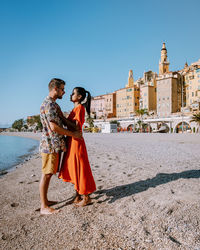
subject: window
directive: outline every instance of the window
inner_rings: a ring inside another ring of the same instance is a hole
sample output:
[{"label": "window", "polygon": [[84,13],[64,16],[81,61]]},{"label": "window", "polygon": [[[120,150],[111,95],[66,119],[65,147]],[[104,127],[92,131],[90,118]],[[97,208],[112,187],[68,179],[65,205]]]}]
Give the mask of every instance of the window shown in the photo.
[{"label": "window", "polygon": [[192,92],[192,98],[194,96],[194,92]]},{"label": "window", "polygon": [[125,91],[129,92],[132,91],[132,88],[130,88]]},{"label": "window", "polygon": [[162,99],[165,100],[165,98]]},{"label": "window", "polygon": [[200,68],[198,69],[196,69],[196,73],[200,72]]}]

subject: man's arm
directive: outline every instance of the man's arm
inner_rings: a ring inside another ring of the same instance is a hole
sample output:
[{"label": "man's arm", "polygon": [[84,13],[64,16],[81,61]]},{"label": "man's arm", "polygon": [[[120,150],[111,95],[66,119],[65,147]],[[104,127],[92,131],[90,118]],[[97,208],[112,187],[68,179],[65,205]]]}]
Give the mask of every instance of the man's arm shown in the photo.
[{"label": "man's arm", "polygon": [[76,131],[72,132],[59,126],[55,123],[53,122],[48,123],[50,124],[50,129],[55,132],[61,135],[64,135],[74,137],[80,139],[82,138],[82,132],[79,130],[80,131]]},{"label": "man's arm", "polygon": [[69,120],[65,117],[63,117],[65,116],[61,117],[61,119],[64,125],[68,127],[67,128],[71,131],[75,131],[80,130],[79,126],[77,126],[76,122],[73,122]]}]

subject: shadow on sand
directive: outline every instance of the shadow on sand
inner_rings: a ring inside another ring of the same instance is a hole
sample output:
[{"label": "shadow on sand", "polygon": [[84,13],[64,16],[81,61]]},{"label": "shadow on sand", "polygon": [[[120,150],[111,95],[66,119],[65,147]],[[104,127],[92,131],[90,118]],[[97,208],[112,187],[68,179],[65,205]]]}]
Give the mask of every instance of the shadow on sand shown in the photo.
[{"label": "shadow on sand", "polygon": [[185,171],[178,173],[169,173],[171,174],[164,173],[160,173],[158,174],[154,177],[150,179],[143,180],[129,184],[125,185],[117,186],[113,188],[109,189],[104,189],[94,192],[98,195],[93,199],[98,199],[104,195],[104,194],[108,197],[103,201],[99,201],[99,203],[105,202],[108,201],[108,203],[112,203],[119,199],[148,190],[148,189],[153,187],[154,188],[160,185],[164,184],[180,179],[200,178],[200,170],[187,170],[189,171]]}]

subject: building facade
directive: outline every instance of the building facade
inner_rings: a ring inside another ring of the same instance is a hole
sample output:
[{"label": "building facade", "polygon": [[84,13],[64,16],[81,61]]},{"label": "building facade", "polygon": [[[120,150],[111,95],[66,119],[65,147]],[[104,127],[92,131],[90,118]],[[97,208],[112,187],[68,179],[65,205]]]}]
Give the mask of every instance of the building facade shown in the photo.
[{"label": "building facade", "polygon": [[157,85],[156,80],[157,74],[151,71],[147,71],[149,72],[145,72],[143,77],[140,81],[140,100],[139,105],[140,109],[147,109],[148,112],[152,112],[156,113],[157,103],[157,92],[156,94],[157,89],[156,87]]},{"label": "building facade", "polygon": [[91,103],[91,115],[96,119],[102,119],[107,118],[116,117],[116,93],[111,93],[107,94],[98,96],[92,98]]},{"label": "building facade", "polygon": [[160,117],[166,117],[172,114],[173,113],[180,112],[181,110],[182,104],[182,76],[177,72],[169,72],[164,74],[157,77],[157,115]]},{"label": "building facade", "polygon": [[139,109],[139,105],[140,91],[139,86],[137,82],[134,83],[133,76],[133,72],[131,69],[129,72],[128,82],[126,85],[126,87],[118,90],[116,90],[116,117],[118,118],[129,117],[134,115],[135,111]]},{"label": "building facade", "polygon": [[183,70],[185,86],[186,96],[186,108],[191,111],[200,111],[200,58],[198,61],[191,64],[190,66],[186,65],[185,66],[184,70]]}]

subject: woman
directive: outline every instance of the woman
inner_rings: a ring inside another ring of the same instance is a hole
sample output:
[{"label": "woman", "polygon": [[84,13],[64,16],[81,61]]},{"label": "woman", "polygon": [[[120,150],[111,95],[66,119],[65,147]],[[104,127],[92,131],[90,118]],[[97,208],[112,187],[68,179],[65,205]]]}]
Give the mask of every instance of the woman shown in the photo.
[{"label": "woman", "polygon": [[[89,163],[88,156],[84,139],[77,139],[70,137],[66,139],[68,148],[66,153],[64,153],[61,169],[59,174],[59,178],[63,179],[63,181],[73,183],[76,191],[76,196],[74,202],[78,206],[85,206],[92,202],[91,201],[90,194],[96,190],[96,186]],[[90,111],[91,97],[90,93],[81,87],[76,87],[73,91],[71,96],[71,100],[74,104],[74,108],[67,119],[63,117],[63,119],[67,125],[69,129],[74,130],[81,130],[84,123],[85,113],[85,108],[89,116],[90,115]],[[80,104],[85,100],[84,104]]]}]

